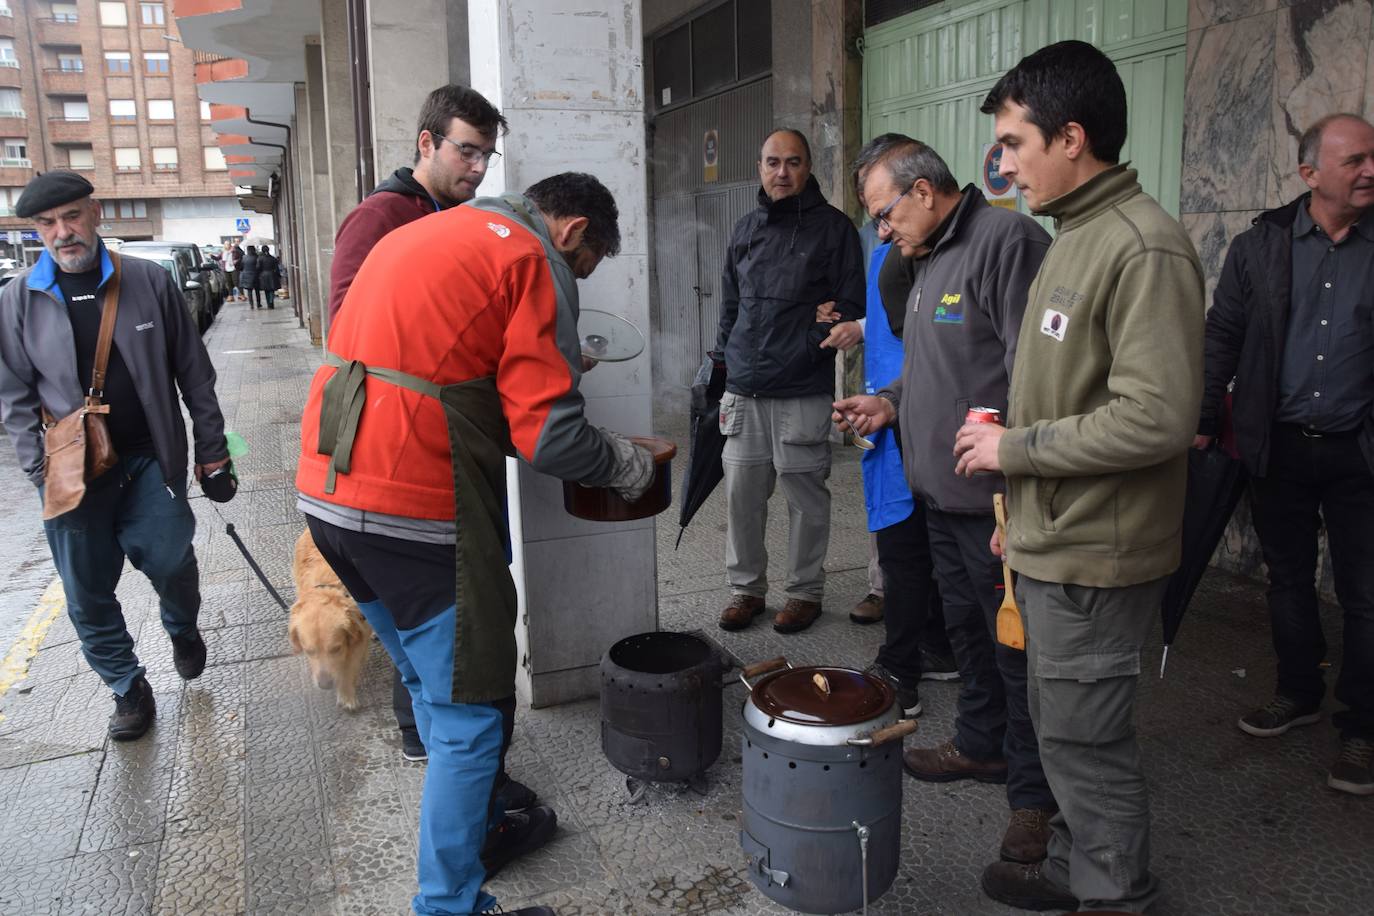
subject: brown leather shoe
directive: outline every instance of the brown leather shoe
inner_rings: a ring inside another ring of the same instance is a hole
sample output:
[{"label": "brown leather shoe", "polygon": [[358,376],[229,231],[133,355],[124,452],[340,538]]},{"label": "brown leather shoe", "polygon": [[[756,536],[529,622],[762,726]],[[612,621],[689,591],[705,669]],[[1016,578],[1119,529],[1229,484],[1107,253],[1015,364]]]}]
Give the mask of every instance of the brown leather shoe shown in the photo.
[{"label": "brown leather shoe", "polygon": [[813,624],[819,617],[821,613],[821,604],[817,602],[806,601],[798,599],[788,599],[782,610],[775,615],[773,629],[780,633],[794,633],[804,630]]},{"label": "brown leather shoe", "polygon": [[1039,911],[1048,910],[1077,911],[1078,901],[1068,889],[1054,883],[1042,874],[1040,863],[1030,865],[1002,862],[997,862],[985,867],[981,882],[984,893],[991,898],[1016,908]]},{"label": "brown leather shoe", "polygon": [[907,748],[903,754],[904,766],[908,773],[918,780],[930,782],[946,782],[969,779],[987,783],[1005,784],[1007,777],[1007,765],[1005,760],[1000,758],[987,761],[978,761],[968,757],[960,751],[951,739],[934,748]]},{"label": "brown leather shoe", "polygon": [[733,594],[729,604],[722,610],[719,621],[719,627],[724,630],[731,631],[741,630],[749,626],[758,615],[762,614],[765,609],[765,599],[758,597],[741,594]]},{"label": "brown leather shoe", "polygon": [[1056,812],[1052,810],[1027,808],[1012,810],[1010,821],[1001,845],[1000,858],[1005,861],[1026,864],[1038,862],[1046,858],[1050,833],[1049,820]]},{"label": "brown leather shoe", "polygon": [[870,624],[882,621],[884,613],[884,597],[870,592],[854,608],[849,615],[851,621],[860,624]]}]

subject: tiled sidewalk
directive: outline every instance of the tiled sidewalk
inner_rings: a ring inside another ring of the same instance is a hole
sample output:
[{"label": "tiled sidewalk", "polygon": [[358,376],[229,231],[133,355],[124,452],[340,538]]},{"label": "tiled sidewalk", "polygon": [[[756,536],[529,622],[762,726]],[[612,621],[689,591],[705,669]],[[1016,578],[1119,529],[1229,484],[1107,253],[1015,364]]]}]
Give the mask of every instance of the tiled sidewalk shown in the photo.
[{"label": "tiled sidewalk", "polygon": [[[309,686],[303,661],[288,655],[284,615],[254,579],[207,502],[196,505],[210,667],[201,679],[185,685],[176,677],[147,580],[129,570],[119,591],[159,702],[158,725],[143,741],[117,745],[105,741],[110,695],[86,667],[65,617],[56,620],[24,683],[0,700],[1,913],[196,914],[402,914],[413,891],[414,828],[424,767],[402,761],[390,708],[386,663],[374,645],[356,715],[336,710],[332,694]],[[1374,800],[1337,795],[1323,787],[1335,740],[1328,722],[1272,742],[1247,738],[1233,726],[1236,715],[1269,694],[1272,666],[1260,590],[1251,584],[1217,574],[1206,579],[1161,682],[1157,647],[1147,654],[1139,721],[1155,810],[1154,861],[1164,887],[1161,914],[1367,913],[1374,898]],[[740,705],[744,688],[726,687],[726,742],[705,796],[653,786],[644,805],[628,806],[623,778],[600,755],[597,702],[520,712],[509,767],[560,813],[560,833],[545,850],[509,867],[490,887],[508,908],[538,900],[563,914],[779,914],[746,880],[738,842]],[[224,510],[288,600],[290,548],[301,526],[292,491],[299,410],[318,356],[288,310],[250,312],[230,302],[207,337],[229,426],[245,435],[253,451],[238,463],[245,490]],[[753,660],[785,654],[796,663],[867,664],[882,628],[851,625],[845,612],[865,591],[865,550],[856,450],[837,449],[832,485],[836,499],[826,616],[797,637],[780,637],[763,623],[738,634],[719,633],[713,621],[725,594],[720,566],[723,508],[719,495],[706,506],[675,553],[675,511],[664,516],[659,529],[660,614],[664,629],[704,628],[739,658]],[[1000,787],[921,784],[905,780],[903,864],[893,889],[869,909],[876,914],[998,914],[1011,912],[980,895],[977,875],[996,850],[1008,814]],[[957,687],[939,683],[922,689],[926,710],[914,743],[935,744],[948,734]],[[774,499],[771,553],[776,563],[785,556],[785,506]],[[664,409],[659,426],[683,441],[681,410]]]}]

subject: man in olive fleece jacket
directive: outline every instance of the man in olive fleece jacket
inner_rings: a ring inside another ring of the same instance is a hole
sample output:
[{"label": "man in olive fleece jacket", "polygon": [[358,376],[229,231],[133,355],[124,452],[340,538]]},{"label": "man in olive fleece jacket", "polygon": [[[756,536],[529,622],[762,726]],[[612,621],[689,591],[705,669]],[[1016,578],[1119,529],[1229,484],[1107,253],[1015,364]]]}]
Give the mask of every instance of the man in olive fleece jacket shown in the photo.
[{"label": "man in olive fleece jacket", "polygon": [[1132,719],[1142,646],[1157,617],[1166,579],[1179,563],[1187,452],[1198,418],[1202,381],[1204,279],[1198,259],[1185,230],[1139,187],[1135,171],[1116,163],[1126,132],[1126,99],[1121,80],[1107,56],[1083,42],[1060,42],[1023,59],[989,94],[982,110],[995,115],[998,140],[1004,144],[1001,173],[1016,181],[1034,212],[1054,216],[1058,233],[1029,293],[1011,384],[1008,428],[964,426],[957,435],[958,472],[1000,471],[1006,475],[1010,513],[1005,554],[1019,575],[1018,594],[1027,629],[1030,703],[1046,775],[1059,803],[1045,862],[1031,866],[995,862],[984,871],[983,890],[995,899],[1020,907],[1144,912],[1159,892],[1149,868],[1149,805]]}]

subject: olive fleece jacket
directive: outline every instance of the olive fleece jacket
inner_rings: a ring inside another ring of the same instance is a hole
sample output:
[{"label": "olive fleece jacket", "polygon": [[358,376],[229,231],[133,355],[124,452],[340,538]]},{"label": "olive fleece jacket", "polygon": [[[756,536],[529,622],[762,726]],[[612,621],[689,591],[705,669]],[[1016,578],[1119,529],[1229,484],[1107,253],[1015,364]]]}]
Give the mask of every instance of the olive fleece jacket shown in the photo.
[{"label": "olive fleece jacket", "polygon": [[1202,388],[1205,277],[1187,231],[1140,188],[1135,171],[1118,164],[1050,203],[1042,211],[1056,219],[1057,235],[1033,283],[1021,327],[1009,398],[1008,430],[999,443],[999,459],[1008,484],[1009,518],[1007,552],[1012,568],[1035,579],[1093,587],[1124,587],[1169,575],[1179,564],[1188,450],[1197,426]]}]

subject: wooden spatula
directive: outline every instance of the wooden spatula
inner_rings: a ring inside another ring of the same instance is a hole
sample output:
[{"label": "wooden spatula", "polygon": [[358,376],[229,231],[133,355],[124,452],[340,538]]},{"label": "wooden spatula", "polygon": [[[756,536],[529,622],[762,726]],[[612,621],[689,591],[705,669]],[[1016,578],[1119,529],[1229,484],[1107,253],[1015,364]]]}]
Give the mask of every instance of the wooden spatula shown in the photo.
[{"label": "wooden spatula", "polygon": [[[996,634],[999,642],[1012,648],[1025,651],[1025,632],[1020,612],[1015,600],[1011,569],[1004,560],[1002,564],[1004,579],[1004,595],[996,615]],[[993,496],[996,524],[1005,555],[1006,549],[1006,517],[1003,493],[998,493]]]}]

